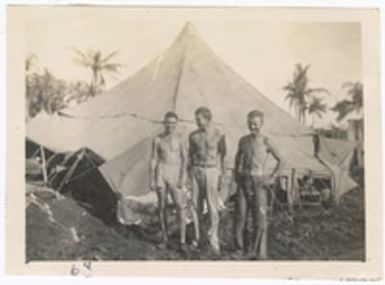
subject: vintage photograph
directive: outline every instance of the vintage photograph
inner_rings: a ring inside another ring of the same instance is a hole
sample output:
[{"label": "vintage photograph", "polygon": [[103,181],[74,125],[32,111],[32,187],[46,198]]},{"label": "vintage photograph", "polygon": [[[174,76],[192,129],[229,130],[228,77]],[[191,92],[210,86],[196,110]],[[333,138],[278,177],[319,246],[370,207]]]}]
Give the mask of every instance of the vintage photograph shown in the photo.
[{"label": "vintage photograph", "polygon": [[25,45],[25,243],[25,262],[83,260],[87,261],[162,260],[302,261],[366,261],[365,230],[365,194],[364,93],[361,26],[359,22],[270,21],[254,19],[194,17],[194,13],[169,18],[159,9],[149,13],[144,9],[43,7],[28,16]]},{"label": "vintage photograph", "polygon": [[10,275],[112,277],[257,278],[287,280],[375,281],[382,277],[382,217],[381,164],[380,16],[376,9],[224,7],[76,6],[22,6],[7,6],[7,114],[6,225],[6,272]]}]

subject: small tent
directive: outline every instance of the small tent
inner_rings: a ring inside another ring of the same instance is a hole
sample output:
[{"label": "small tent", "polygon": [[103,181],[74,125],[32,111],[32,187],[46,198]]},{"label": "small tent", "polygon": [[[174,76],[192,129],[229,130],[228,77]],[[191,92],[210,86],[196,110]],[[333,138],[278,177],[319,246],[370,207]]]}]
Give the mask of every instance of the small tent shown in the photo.
[{"label": "small tent", "polygon": [[[334,195],[338,197],[353,187],[354,183],[341,168],[327,149],[323,148],[318,157],[314,155],[313,131],[296,120],[276,105],[222,61],[198,35],[191,23],[187,23],[171,46],[133,75],[112,89],[77,106],[66,109],[61,113],[54,115],[40,114],[29,122],[27,128],[27,137],[56,152],[74,152],[82,148],[90,149],[107,162],[69,182],[68,187],[78,195],[85,199],[104,188],[108,191],[119,192],[128,199],[141,197],[151,205],[156,200],[152,193],[148,199],[148,175],[149,157],[152,138],[162,130],[161,119],[166,111],[174,110],[181,119],[178,130],[186,137],[194,128],[194,110],[201,106],[208,106],[212,111],[214,124],[225,133],[228,147],[229,167],[232,167],[238,139],[247,132],[246,123],[246,114],[252,109],[262,110],[265,115],[264,131],[279,148],[286,162],[283,174],[294,181],[296,176],[304,174],[310,170],[316,175],[333,177],[337,176],[342,177],[338,187],[334,187]],[[345,152],[354,151],[350,143],[338,142],[344,146],[339,148]],[[270,167],[274,167],[274,159],[269,159]],[[98,176],[99,185],[94,184]]]}]

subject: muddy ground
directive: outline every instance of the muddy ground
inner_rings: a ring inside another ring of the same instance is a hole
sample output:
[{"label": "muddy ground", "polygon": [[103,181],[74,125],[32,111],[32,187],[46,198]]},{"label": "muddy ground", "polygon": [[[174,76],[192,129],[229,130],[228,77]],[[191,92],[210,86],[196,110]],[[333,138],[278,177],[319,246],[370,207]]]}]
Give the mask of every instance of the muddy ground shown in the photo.
[{"label": "muddy ground", "polygon": [[[28,261],[45,260],[178,260],[182,259],[201,260],[219,259],[224,260],[238,260],[247,259],[243,256],[235,253],[232,240],[233,226],[233,204],[229,203],[228,208],[221,213],[220,235],[222,252],[221,256],[213,256],[207,248],[200,251],[191,249],[183,253],[179,251],[176,245],[178,238],[176,234],[171,234],[171,247],[166,250],[157,250],[156,245],[159,240],[159,231],[157,226],[147,229],[143,229],[138,226],[125,226],[117,224],[107,225],[91,215],[83,208],[70,198],[58,199],[50,192],[40,192],[34,194],[37,199],[38,203],[30,203],[26,211],[26,255]],[[295,210],[291,215],[284,206],[279,207],[273,211],[270,220],[268,252],[270,260],[364,260],[365,252],[363,197],[362,190],[356,189],[345,195],[338,206],[334,205],[328,208],[320,206],[313,206]]]}]

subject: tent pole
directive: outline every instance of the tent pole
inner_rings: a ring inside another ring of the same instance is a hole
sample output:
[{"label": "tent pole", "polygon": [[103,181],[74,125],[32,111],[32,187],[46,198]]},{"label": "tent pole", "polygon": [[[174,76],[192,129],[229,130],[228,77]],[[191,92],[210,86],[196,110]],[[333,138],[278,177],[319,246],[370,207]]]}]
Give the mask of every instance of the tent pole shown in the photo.
[{"label": "tent pole", "polygon": [[40,152],[40,145],[39,148],[29,157],[33,158],[37,156],[38,156],[38,155]]},{"label": "tent pole", "polygon": [[76,160],[69,170],[64,178],[61,182],[57,190],[60,192],[61,188],[69,181],[73,174],[80,161],[83,157],[85,152],[84,153],[84,149],[82,149],[80,153],[77,155],[77,159]]},{"label": "tent pole", "polygon": [[293,181],[294,177],[294,173],[295,169],[292,169],[291,172],[288,177],[287,194],[286,192],[288,204],[290,212],[293,210],[293,206],[294,190],[294,185]]},{"label": "tent pole", "polygon": [[[63,165],[65,166],[66,163],[70,158],[72,153],[72,156],[73,154],[72,152],[71,154],[67,154],[64,158],[62,162],[59,163]],[[57,172],[56,172],[50,177],[49,182],[50,186],[51,185],[56,177],[57,177],[59,173]]]},{"label": "tent pole", "polygon": [[[332,174],[332,180],[331,178],[332,182],[331,184],[332,186],[332,193],[334,193],[334,201],[336,205],[339,205],[340,203],[340,195],[338,195],[337,191],[337,187],[340,185],[337,185],[337,179],[334,174],[333,176]],[[341,177],[339,177],[338,181],[340,182],[341,181]],[[341,174],[342,172],[340,170],[339,175],[340,176]]]},{"label": "tent pole", "polygon": [[46,161],[44,147],[42,146],[40,146],[40,150],[42,161],[42,167],[43,179],[46,186],[48,182],[48,178],[46,166]]}]

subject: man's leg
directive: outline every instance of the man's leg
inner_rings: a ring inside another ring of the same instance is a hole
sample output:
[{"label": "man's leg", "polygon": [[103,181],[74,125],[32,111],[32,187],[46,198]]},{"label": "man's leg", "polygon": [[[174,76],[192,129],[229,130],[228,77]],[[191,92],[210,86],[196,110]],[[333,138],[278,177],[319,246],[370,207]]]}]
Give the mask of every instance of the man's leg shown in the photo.
[{"label": "man's leg", "polygon": [[243,233],[244,251],[245,255],[249,255],[253,252],[253,248],[255,233],[255,227],[254,214],[255,210],[253,180],[251,176],[247,175],[248,176],[244,176],[242,183],[243,187],[242,188],[244,196],[245,202],[245,224]]},{"label": "man's leg", "polygon": [[256,207],[255,211],[256,231],[254,248],[258,258],[261,259],[267,259],[267,238],[268,222],[267,218],[268,210],[268,191],[261,183],[257,183],[255,189],[255,203]]},{"label": "man's leg", "polygon": [[185,245],[186,241],[186,205],[187,199],[183,196],[187,195],[183,192],[183,189],[178,189],[174,186],[170,186],[170,190],[171,196],[177,212],[177,218],[180,235],[180,242],[182,246]]},{"label": "man's leg", "polygon": [[246,205],[246,201],[243,186],[240,182],[239,184],[236,195],[236,207],[235,211],[234,228],[234,239],[235,245],[238,250],[244,250],[244,234],[246,223],[246,209],[247,211]]},{"label": "man's leg", "polygon": [[167,230],[166,210],[167,202],[166,204],[167,197],[167,193],[166,188],[160,187],[158,187],[156,193],[157,191],[158,201],[158,213],[162,234],[162,245],[159,247],[163,247],[162,248],[167,246],[168,239]]},{"label": "man's leg", "polygon": [[206,190],[208,209],[210,219],[210,223],[209,236],[210,244],[214,250],[214,251],[219,252],[219,240],[218,236],[219,226],[219,214],[218,212],[219,206],[218,177],[218,173],[219,174],[217,169],[206,169]]},{"label": "man's leg", "polygon": [[192,204],[190,207],[190,209],[193,221],[194,227],[194,234],[195,240],[193,242],[193,246],[197,246],[197,243],[200,239],[200,232],[198,216],[195,208]]},{"label": "man's leg", "polygon": [[197,218],[197,226],[199,229],[199,240],[197,240],[197,243],[201,243],[202,239],[203,227],[203,205],[202,184],[202,178],[203,180],[202,174],[200,169],[194,167],[192,170],[192,175],[191,179],[192,183],[192,198],[193,206],[196,212]]}]

